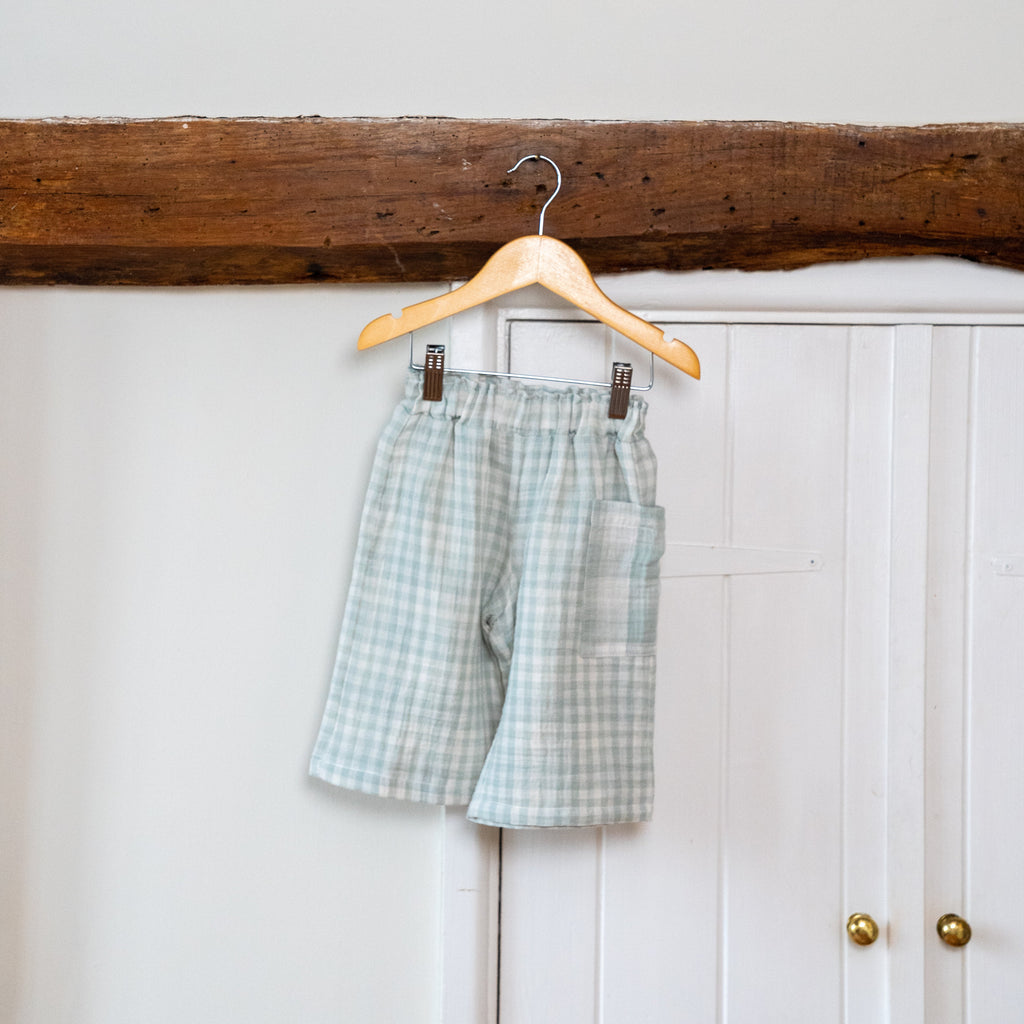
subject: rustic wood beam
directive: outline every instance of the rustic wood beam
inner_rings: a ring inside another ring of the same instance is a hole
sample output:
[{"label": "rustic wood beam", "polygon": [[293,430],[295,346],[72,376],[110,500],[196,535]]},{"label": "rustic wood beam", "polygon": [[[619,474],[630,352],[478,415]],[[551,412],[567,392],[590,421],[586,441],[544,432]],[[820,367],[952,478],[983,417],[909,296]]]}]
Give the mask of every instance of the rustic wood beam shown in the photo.
[{"label": "rustic wood beam", "polygon": [[506,172],[524,154],[542,152],[561,164],[565,187],[547,213],[546,231],[575,246],[596,274],[656,268],[789,268],[822,261],[919,254],[942,254],[1024,269],[1024,125],[968,124],[908,128],[737,122],[477,121],[446,119],[185,119],[0,121],[0,283],[183,285],[202,284],[448,280],[469,277],[505,240],[537,231],[537,214],[553,186],[552,169],[540,161]]}]

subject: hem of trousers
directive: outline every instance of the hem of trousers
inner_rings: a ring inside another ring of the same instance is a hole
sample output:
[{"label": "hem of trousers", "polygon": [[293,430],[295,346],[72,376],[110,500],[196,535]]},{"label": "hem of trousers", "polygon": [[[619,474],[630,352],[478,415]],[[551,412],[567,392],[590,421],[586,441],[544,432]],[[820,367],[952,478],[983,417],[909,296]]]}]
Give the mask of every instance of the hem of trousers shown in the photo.
[{"label": "hem of trousers", "polygon": [[374,796],[442,806],[467,808],[466,819],[481,826],[515,829],[544,828],[575,828],[644,823],[652,819],[652,807],[647,803],[609,811],[592,811],[581,814],[578,808],[517,808],[506,813],[498,810],[481,811],[472,809],[473,790],[432,787],[386,779],[377,774],[342,766],[315,758],[310,764],[309,775],[329,784]]}]

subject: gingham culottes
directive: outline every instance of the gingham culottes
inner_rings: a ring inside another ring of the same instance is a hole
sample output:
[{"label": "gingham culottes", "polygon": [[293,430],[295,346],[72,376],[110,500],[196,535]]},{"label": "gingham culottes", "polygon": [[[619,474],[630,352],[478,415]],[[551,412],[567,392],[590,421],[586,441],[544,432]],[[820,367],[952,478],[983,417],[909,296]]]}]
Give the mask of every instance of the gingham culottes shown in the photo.
[{"label": "gingham culottes", "polygon": [[470,374],[446,374],[441,402],[422,401],[422,373],[411,371],[405,395],[380,441],[368,489],[334,673],[309,771],[329,783],[384,796],[469,807],[468,818],[479,823],[504,827],[581,826],[647,820],[652,810],[655,653],[659,561],[664,548],[664,512],[655,505],[656,460],[644,433],[646,404],[633,395],[625,420],[608,419],[608,391],[585,387],[560,390]]}]

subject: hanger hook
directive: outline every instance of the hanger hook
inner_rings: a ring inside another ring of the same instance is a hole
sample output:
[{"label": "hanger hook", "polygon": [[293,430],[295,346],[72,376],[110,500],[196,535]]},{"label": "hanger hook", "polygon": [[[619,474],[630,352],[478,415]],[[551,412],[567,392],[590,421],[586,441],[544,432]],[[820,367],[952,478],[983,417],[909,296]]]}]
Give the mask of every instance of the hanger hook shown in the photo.
[{"label": "hanger hook", "polygon": [[562,176],[557,164],[553,160],[546,156],[538,154],[523,156],[507,173],[510,173],[518,169],[522,163],[528,160],[543,160],[549,163],[555,170],[557,178],[556,187],[554,191],[543,206],[540,213],[538,235],[544,235],[544,223],[545,213],[547,208],[555,198],[560,190],[562,182]]}]

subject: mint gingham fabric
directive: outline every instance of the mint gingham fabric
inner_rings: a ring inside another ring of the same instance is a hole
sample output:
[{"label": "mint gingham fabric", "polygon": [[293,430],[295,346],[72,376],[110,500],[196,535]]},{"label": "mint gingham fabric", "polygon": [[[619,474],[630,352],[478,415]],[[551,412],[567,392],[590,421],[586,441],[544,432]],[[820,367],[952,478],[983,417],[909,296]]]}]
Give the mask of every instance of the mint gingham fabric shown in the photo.
[{"label": "mint gingham fabric", "polygon": [[590,388],[554,389],[468,374],[446,374],[442,402],[423,402],[421,373],[412,370],[403,399],[380,441],[366,499],[338,654],[310,772],[330,783],[383,796],[468,806],[470,820],[505,827],[592,825],[647,820],[651,813],[653,789],[654,654],[659,562],[664,546],[663,510],[654,505],[656,462],[644,433],[645,403],[634,395],[625,420],[608,419],[608,392]]}]

